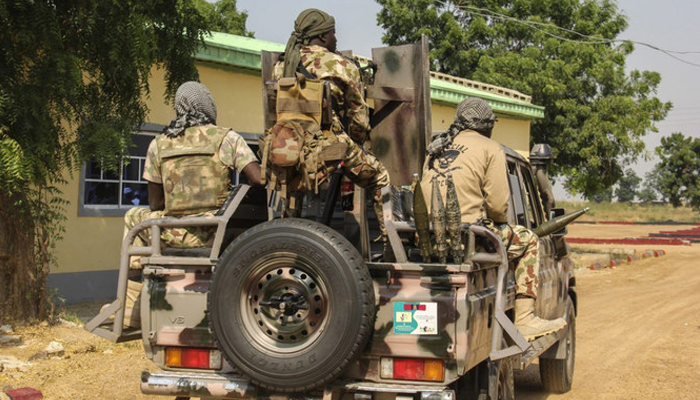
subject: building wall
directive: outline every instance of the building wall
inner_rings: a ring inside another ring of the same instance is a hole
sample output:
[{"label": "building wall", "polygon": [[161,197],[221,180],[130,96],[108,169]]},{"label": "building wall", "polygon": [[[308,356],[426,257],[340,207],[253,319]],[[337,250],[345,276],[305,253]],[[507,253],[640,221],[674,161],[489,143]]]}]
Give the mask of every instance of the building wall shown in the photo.
[{"label": "building wall", "polygon": [[[508,115],[496,113],[498,120],[495,125],[492,138],[497,141],[513,149],[525,157],[529,156],[530,121],[525,119],[519,119]],[[436,104],[432,104],[432,127],[434,132],[447,130],[454,119],[455,111],[455,107]]]},{"label": "building wall", "polygon": [[[57,288],[61,296],[69,302],[77,302],[90,299],[114,298],[123,226],[123,216],[79,216],[80,174],[75,174],[62,189],[66,199],[71,202],[67,210],[66,230],[63,240],[57,244],[56,252],[59,268],[52,270],[49,278],[49,286]],[[219,125],[228,126],[239,132],[262,133],[263,120],[262,113],[262,89],[261,78],[253,73],[215,64],[199,64],[200,81],[211,90],[217,104]],[[524,155],[529,153],[530,120],[516,119],[507,115],[498,115],[499,120],[494,130],[494,139],[509,146]],[[154,70],[151,82],[151,94],[147,102],[150,110],[148,122],[165,125],[175,116],[172,105],[165,102],[163,96],[165,86],[161,70]],[[445,130],[454,119],[454,107],[437,104],[432,105],[432,126],[434,131]]]}]

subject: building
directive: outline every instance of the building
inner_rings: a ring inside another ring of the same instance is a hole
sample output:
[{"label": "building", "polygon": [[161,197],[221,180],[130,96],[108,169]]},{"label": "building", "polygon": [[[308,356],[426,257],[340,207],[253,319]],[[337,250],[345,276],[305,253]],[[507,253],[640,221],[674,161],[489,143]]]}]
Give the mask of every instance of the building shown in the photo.
[{"label": "building", "polygon": [[[56,246],[58,268],[51,271],[48,280],[49,287],[56,288],[60,296],[70,303],[93,299],[114,298],[123,226],[123,215],[129,207],[146,204],[146,183],[141,177],[148,144],[174,116],[173,108],[162,99],[165,87],[162,71],[154,69],[148,106],[150,111],[147,123],[133,136],[135,147],[130,150],[131,162],[124,166],[120,176],[103,172],[97,163],[88,163],[62,188],[65,198],[68,202],[65,238]],[[252,142],[263,131],[262,87],[260,50],[283,51],[285,45],[234,35],[214,33],[196,56],[200,80],[211,90],[217,104],[219,125],[231,127]],[[432,72],[430,83],[433,131],[445,130],[453,120],[455,107],[466,96],[481,97],[488,101],[499,118],[493,137],[527,157],[529,153],[530,123],[534,118],[543,118],[543,108],[530,103],[531,98],[514,91]]]}]

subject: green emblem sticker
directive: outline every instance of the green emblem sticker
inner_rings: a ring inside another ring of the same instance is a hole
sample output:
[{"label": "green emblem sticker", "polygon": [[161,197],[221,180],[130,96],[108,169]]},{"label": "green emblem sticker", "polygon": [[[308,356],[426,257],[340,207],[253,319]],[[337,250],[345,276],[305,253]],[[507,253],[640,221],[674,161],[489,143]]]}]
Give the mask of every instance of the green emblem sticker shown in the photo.
[{"label": "green emblem sticker", "polygon": [[431,302],[423,302],[419,303],[411,302],[394,302],[394,334],[432,335],[437,335],[437,303]]}]

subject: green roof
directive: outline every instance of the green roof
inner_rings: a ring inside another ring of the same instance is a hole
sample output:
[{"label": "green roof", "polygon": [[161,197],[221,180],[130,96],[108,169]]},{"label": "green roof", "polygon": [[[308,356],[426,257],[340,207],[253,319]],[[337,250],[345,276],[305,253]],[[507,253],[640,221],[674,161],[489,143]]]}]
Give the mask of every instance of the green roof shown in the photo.
[{"label": "green roof", "polygon": [[[472,81],[468,81],[456,78],[451,82],[444,79],[445,75],[432,73],[430,81],[431,93],[431,99],[434,103],[455,106],[463,99],[470,96],[483,98],[491,105],[495,112],[528,119],[544,118],[544,107],[535,105],[520,99],[528,97],[514,91],[489,85],[482,85],[491,89],[496,89],[500,92],[508,94],[516,93],[515,98],[475,88]],[[282,44],[241,36],[216,32],[204,39],[205,45],[199,49],[196,55],[197,60],[219,64],[242,70],[246,72],[259,74],[261,67],[261,50],[283,52],[286,47]],[[466,81],[469,85],[459,84]]]}]

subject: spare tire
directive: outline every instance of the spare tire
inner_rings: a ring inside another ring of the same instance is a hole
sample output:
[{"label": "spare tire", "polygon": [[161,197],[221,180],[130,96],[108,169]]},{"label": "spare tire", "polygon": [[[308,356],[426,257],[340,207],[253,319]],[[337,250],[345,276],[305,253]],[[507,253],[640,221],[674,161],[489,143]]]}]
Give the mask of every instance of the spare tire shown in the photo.
[{"label": "spare tire", "polygon": [[210,325],[215,340],[225,359],[258,386],[277,392],[300,392],[319,387],[338,377],[347,365],[357,357],[369,338],[374,320],[375,307],[372,280],[360,254],[344,237],[328,227],[309,220],[290,218],[269,221],[251,228],[238,237],[223,253],[215,269],[208,298]]}]

